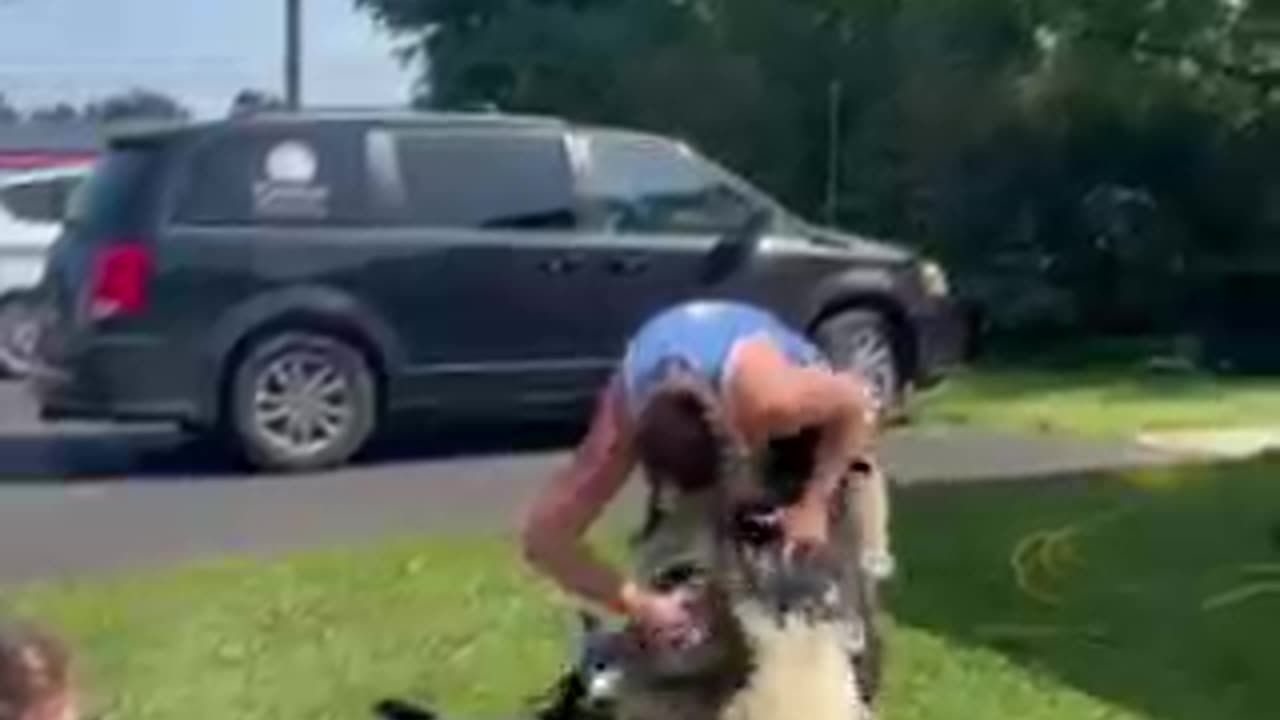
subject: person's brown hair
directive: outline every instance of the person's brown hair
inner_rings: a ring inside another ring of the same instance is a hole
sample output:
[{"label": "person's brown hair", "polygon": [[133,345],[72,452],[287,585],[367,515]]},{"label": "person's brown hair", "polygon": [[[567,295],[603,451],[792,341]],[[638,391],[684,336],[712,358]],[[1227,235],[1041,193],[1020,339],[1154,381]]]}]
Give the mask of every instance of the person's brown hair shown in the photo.
[{"label": "person's brown hair", "polygon": [[636,419],[635,439],[640,463],[652,482],[669,483],[683,491],[692,492],[703,490],[715,483],[721,475],[728,441],[718,400],[706,382],[686,371],[674,370],[668,374],[644,404]]},{"label": "person's brown hair", "polygon": [[56,637],[47,631],[28,624],[6,624],[0,627],[0,720],[24,720],[33,716],[37,710],[68,699],[72,691],[71,660],[66,646]]}]

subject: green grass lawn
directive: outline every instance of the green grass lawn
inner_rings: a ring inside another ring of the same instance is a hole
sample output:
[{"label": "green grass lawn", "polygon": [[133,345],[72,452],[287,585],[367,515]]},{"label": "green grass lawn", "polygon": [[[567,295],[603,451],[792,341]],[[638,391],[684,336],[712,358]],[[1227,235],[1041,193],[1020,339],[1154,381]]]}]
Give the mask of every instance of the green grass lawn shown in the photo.
[{"label": "green grass lawn", "polygon": [[1127,366],[1045,368],[993,364],[959,372],[939,387],[920,395],[913,409],[913,421],[928,424],[958,424],[1040,432],[1068,432],[1091,435],[1133,435],[1141,431],[1252,426],[1280,426],[1280,377],[1259,379],[1221,378],[1199,373],[1158,373]]},{"label": "green grass lawn", "polygon": [[[1272,716],[1280,701],[1274,645],[1280,634],[1280,596],[1258,595],[1205,610],[1206,599],[1262,578],[1268,570],[1242,566],[1280,561],[1280,462],[1262,461],[1229,467],[1168,469],[1079,482],[920,488],[900,492],[895,533],[904,570],[892,593],[892,649],[886,717],[890,720],[1078,720],[1085,718],[1252,720]],[[424,538],[265,562],[238,561],[134,578],[21,589],[7,597],[16,610],[62,629],[81,650],[93,707],[109,718],[185,720],[362,718],[372,702],[388,693],[441,702],[452,711],[480,717],[505,713],[552,680],[569,645],[570,617],[550,592],[523,572],[507,541]],[[1010,556],[1019,545],[1031,551],[1026,569],[1025,591],[1015,579]],[[1038,546],[1024,541],[1042,531],[1055,531]]]}]

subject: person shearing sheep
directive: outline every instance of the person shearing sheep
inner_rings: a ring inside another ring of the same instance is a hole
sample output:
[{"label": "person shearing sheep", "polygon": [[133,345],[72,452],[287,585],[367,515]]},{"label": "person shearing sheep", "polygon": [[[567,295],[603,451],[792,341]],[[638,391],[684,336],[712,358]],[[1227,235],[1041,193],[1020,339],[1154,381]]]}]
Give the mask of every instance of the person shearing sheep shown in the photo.
[{"label": "person shearing sheep", "polygon": [[[853,373],[833,369],[819,349],[766,310],[731,301],[698,300],[677,305],[656,315],[640,328],[600,397],[589,429],[568,465],[557,472],[536,499],[526,519],[522,540],[528,562],[573,596],[626,618],[654,643],[680,645],[696,625],[686,597],[656,590],[652,581],[662,568],[697,559],[704,528],[682,527],[682,519],[705,518],[704,514],[682,511],[688,500],[716,481],[722,447],[733,447],[764,468],[801,465],[805,470],[773,510],[788,547],[826,546],[839,541],[832,533],[832,507],[847,502],[857,520],[856,563],[870,588],[892,572],[886,484],[872,457],[879,415],[870,387]],[[584,543],[584,536],[622,489],[636,466],[643,466],[651,489],[649,513],[637,566],[627,575],[599,560]],[[879,640],[874,629],[874,591],[861,594],[859,612],[870,629],[850,650],[865,695],[874,695],[879,676]],[[730,437],[715,437],[716,428],[725,428]],[[707,422],[711,413],[724,422]]]}]

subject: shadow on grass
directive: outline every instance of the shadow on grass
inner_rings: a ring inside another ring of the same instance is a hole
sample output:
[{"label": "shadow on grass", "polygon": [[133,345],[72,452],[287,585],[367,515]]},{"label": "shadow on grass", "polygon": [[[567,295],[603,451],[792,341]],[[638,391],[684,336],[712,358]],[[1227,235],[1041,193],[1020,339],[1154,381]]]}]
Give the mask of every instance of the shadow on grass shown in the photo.
[{"label": "shadow on grass", "polygon": [[[897,499],[895,535],[903,571],[891,593],[890,606],[898,623],[963,645],[985,647],[1034,672],[1044,674],[1111,705],[1125,707],[1143,717],[1173,720],[1252,719],[1274,716],[1280,701],[1274,641],[1280,634],[1280,596],[1265,593],[1280,588],[1280,459],[1241,464],[1155,469],[1116,475],[1025,483],[976,484],[905,488]],[[1014,554],[1023,549],[1016,573]]]}]

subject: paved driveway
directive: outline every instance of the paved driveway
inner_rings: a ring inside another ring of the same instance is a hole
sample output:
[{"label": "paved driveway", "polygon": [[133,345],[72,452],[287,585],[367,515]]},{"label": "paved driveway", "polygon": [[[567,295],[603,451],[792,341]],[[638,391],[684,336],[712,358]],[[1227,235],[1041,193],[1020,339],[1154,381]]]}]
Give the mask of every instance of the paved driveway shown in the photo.
[{"label": "paved driveway", "polygon": [[[365,540],[392,534],[427,532],[487,532],[510,529],[538,486],[564,459],[564,448],[573,441],[572,431],[521,427],[448,434],[417,434],[389,444],[355,466],[330,473],[281,477],[247,476],[219,455],[183,444],[182,438],[164,429],[90,426],[41,426],[26,395],[15,385],[0,385],[0,582],[9,583],[156,566],[229,553],[271,552]],[[886,443],[885,460],[900,483],[957,482],[978,478],[1041,475],[1168,460],[1170,456],[1134,446],[1002,435],[978,431],[925,429],[892,432]]]}]

